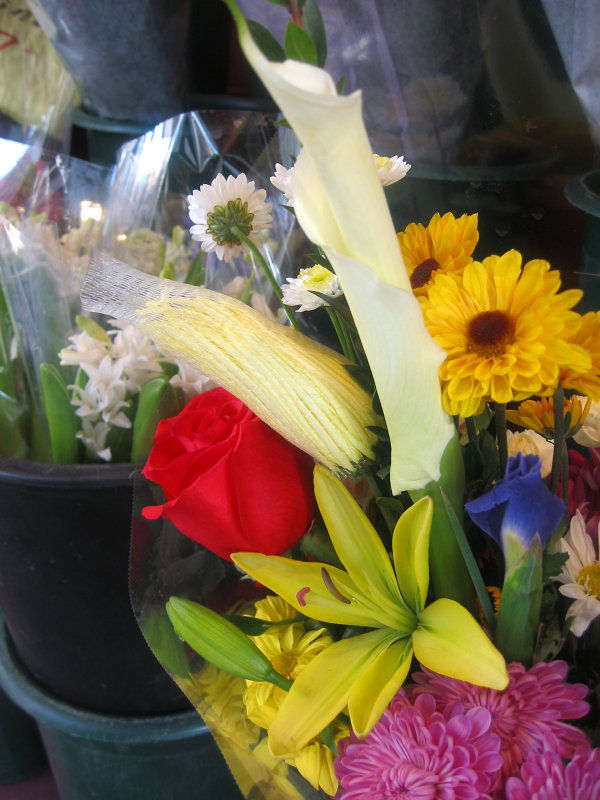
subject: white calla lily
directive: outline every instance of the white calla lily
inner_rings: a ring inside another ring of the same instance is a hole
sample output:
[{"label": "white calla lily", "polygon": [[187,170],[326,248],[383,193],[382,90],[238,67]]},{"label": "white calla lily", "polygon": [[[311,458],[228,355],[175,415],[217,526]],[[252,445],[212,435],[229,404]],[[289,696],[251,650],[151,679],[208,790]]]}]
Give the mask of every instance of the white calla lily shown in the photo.
[{"label": "white calla lily", "polygon": [[371,368],[390,435],[392,450],[391,481],[393,493],[420,488],[440,477],[440,459],[454,432],[453,424],[442,407],[438,370],[445,353],[435,344],[426,329],[418,302],[413,295],[383,190],[374,165],[372,151],[362,117],[361,92],[339,97],[329,73],[317,67],[289,60],[282,63],[270,63],[258,49],[234,0],[226,0],[235,18],[243,51],[304,146],[291,175],[297,219],[308,237],[323,249],[335,270],[346,297]]}]

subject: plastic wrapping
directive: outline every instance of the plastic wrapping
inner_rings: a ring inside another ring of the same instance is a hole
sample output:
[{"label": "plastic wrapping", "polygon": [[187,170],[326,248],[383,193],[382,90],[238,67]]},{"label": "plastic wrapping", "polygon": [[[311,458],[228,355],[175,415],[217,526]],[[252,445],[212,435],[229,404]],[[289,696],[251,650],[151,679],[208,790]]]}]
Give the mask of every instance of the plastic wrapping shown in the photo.
[{"label": "plastic wrapping", "polygon": [[101,117],[142,121],[152,124],[182,110],[185,85],[186,61],[186,45],[191,5],[191,0],[176,0],[166,3],[155,0],[135,0],[125,4],[114,1],[92,4],[84,0],[29,0],[36,18],[77,83],[85,107]]},{"label": "plastic wrapping", "polygon": [[130,564],[130,588],[133,608],[143,633],[155,656],[194,705],[213,734],[244,796],[262,800],[326,800],[329,796],[306,781],[293,766],[271,756],[267,748],[266,732],[247,719],[242,697],[246,687],[246,681],[221,672],[191,652],[175,634],[166,613],[165,605],[171,596],[186,597],[221,613],[242,609],[250,601],[263,596],[263,591],[252,581],[245,579],[233,565],[183,536],[169,522],[149,522],[141,517],[142,507],[161,501],[155,488],[140,478],[135,485]]},{"label": "plastic wrapping", "polygon": [[77,100],[74,82],[41,30],[25,0],[5,0],[0,10],[0,136],[32,145],[43,146],[58,152],[68,152],[70,144],[70,108]]},{"label": "plastic wrapping", "polygon": [[[186,228],[190,224],[187,212],[187,196],[203,184],[210,183],[219,173],[236,176],[244,171],[254,182],[256,189],[265,189],[272,204],[273,225],[262,244],[264,254],[279,283],[288,275],[296,274],[294,241],[295,217],[282,206],[279,194],[270,183],[277,162],[290,166],[299,149],[296,137],[289,129],[278,127],[276,114],[239,110],[213,110],[200,112],[188,112],[162,122],[146,134],[126,144],[120,149],[112,180],[103,236],[104,248],[127,261],[117,243],[135,230],[148,228],[167,231],[178,225]],[[237,276],[254,274],[259,290],[269,293],[265,279],[245,257],[239,257],[228,264],[220,263],[214,254],[208,253],[206,260],[206,285],[210,288],[221,288]]]}]

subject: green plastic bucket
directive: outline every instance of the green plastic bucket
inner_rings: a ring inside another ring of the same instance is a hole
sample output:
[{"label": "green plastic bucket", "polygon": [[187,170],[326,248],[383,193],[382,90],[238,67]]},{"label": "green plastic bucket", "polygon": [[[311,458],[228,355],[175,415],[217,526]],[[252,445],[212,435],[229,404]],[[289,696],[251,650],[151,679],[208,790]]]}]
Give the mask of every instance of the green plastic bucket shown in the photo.
[{"label": "green plastic bucket", "polygon": [[2,623],[0,642],[0,686],[12,701],[37,722],[61,800],[180,800],[185,797],[201,800],[242,800],[242,796],[210,732],[194,710],[157,717],[128,717],[110,716],[79,709],[53,697],[35,682],[20,663],[5,627]]}]

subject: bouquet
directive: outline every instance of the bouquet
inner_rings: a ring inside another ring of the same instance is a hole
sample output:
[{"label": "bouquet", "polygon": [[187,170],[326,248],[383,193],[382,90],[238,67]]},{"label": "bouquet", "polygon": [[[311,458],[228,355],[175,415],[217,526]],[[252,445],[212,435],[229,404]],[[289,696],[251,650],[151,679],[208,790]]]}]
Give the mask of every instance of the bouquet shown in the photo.
[{"label": "bouquet", "polygon": [[[477,215],[436,214],[430,222],[395,231],[382,186],[408,169],[402,158],[373,156],[362,120],[360,92],[342,96],[325,69],[318,9],[308,0],[286,34],[285,60],[270,62],[255,42],[265,36],[229,1],[244,52],[303,146],[296,160],[272,178],[307,237],[312,263],[278,289],[289,326],[221,293],[153,277],[104,256],[93,260],[81,294],[86,309],[135,322],[166,354],[184,360],[220,385],[159,424],[144,474],[154,484],[139,488],[144,517],[134,519],[131,576],[133,602],[149,644],[212,729],[246,797],[433,798],[593,798],[600,792],[600,755],[596,717],[599,596],[597,403],[600,398],[599,313],[578,314],[579,289],[561,290],[560,274],[541,258],[526,262],[516,250],[475,258]],[[192,237],[226,262],[246,250],[270,274],[259,239],[270,223],[265,194],[244,176],[220,176],[188,196]],[[299,316],[318,313],[323,306],[331,328],[302,333]]]},{"label": "bouquet", "polygon": [[[159,418],[176,414],[192,396],[212,386],[205,376],[175,361],[168,361],[147,335],[120,319],[100,320],[83,316],[78,295],[92,255],[99,249],[151,274],[180,283],[215,286],[232,295],[241,295],[268,314],[269,283],[253,273],[252,259],[240,259],[216,276],[213,261],[190,236],[185,192],[199,177],[220,169],[236,170],[240,149],[252,160],[251,140],[261,142],[269,128],[265,114],[219,112],[177,116],[124,147],[113,170],[2,139],[0,146],[8,166],[0,190],[0,455],[59,463],[140,462],[146,459]],[[272,270],[282,266],[280,255],[266,241],[263,246]],[[236,127],[237,137],[220,138],[223,128]],[[276,233],[284,232],[275,213]],[[256,170],[271,170],[271,165],[255,165]],[[279,217],[290,216],[281,208]]]}]

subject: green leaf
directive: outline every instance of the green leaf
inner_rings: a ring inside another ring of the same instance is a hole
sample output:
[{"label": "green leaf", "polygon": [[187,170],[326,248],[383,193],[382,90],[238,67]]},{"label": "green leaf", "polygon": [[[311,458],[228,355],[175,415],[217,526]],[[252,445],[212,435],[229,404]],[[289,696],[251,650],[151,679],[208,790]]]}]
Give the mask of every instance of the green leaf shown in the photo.
[{"label": "green leaf", "polygon": [[189,673],[189,663],[184,646],[171,625],[165,607],[153,607],[140,622],[140,627],[149,646],[162,665],[174,675],[178,677],[187,677]]},{"label": "green leaf", "polygon": [[280,6],[285,7],[289,6],[288,5],[289,0],[265,0],[271,4]]},{"label": "green leaf", "polygon": [[[24,413],[23,405],[13,397],[4,392],[0,391],[0,454],[15,458],[26,458],[28,454],[28,450],[26,442],[23,436],[21,423]],[[0,378],[2,372],[5,368],[0,366]]]},{"label": "green leaf", "polygon": [[76,315],[76,322],[79,328],[89,336],[99,341],[106,343],[110,343],[110,338],[106,330],[99,324],[93,320],[82,315]]},{"label": "green leaf", "polygon": [[505,576],[497,619],[495,643],[508,662],[519,661],[526,666],[530,666],[536,642],[540,617],[542,594],[542,551],[540,537],[536,534],[530,546]]},{"label": "green leaf", "polygon": [[542,570],[542,578],[544,582],[560,574],[564,565],[568,559],[568,553],[561,552],[551,553],[546,550],[543,555]]},{"label": "green leaf", "polygon": [[305,0],[302,16],[303,27],[306,32],[312,39],[315,45],[317,54],[317,63],[322,68],[325,64],[327,56],[327,48],[326,33],[321,14],[317,4],[315,0]]},{"label": "green leaf", "polygon": [[157,377],[144,385],[139,393],[137,407],[133,424],[133,433],[131,451],[131,461],[136,462],[144,461],[148,455],[152,446],[153,437],[160,419],[174,415],[180,410],[177,393],[169,382],[168,377]]},{"label": "green leaf", "polygon": [[336,86],[337,91],[338,95],[342,95],[344,90],[346,78],[346,76],[342,76],[337,83]]},{"label": "green leaf", "polygon": [[80,422],[70,401],[70,397],[63,379],[56,367],[49,364],[41,364],[40,369],[42,392],[42,402],[48,426],[52,459],[54,463],[76,463],[79,459],[79,444],[76,435],[80,427]]},{"label": "green leaf", "polygon": [[161,278],[172,280],[175,280],[175,275],[174,271],[173,264],[169,262],[167,262],[160,271],[159,276]]},{"label": "green leaf", "polygon": [[184,283],[195,286],[202,286],[205,282],[205,277],[206,253],[200,249],[199,250],[189,266],[188,271],[184,280]]},{"label": "green leaf", "polygon": [[287,619],[276,622],[258,619],[254,617],[239,615],[232,615],[226,614],[222,616],[234,625],[245,634],[249,636],[259,636],[275,627],[287,626],[297,621],[302,621],[307,618],[297,614],[293,619]]},{"label": "green leaf", "polygon": [[285,60],[285,53],[283,48],[269,30],[255,20],[247,19],[249,29],[256,44],[262,52],[270,61],[281,62]]},{"label": "green leaf", "polygon": [[258,681],[268,681],[285,689],[291,687],[291,682],[275,671],[266,657],[248,637],[233,624],[217,613],[197,603],[181,598],[171,597],[166,607],[169,618],[177,634],[197,653],[203,658],[228,673],[246,679]]},{"label": "green leaf", "polygon": [[318,65],[318,60],[316,44],[307,32],[291,21],[287,25],[284,40],[284,51],[287,58],[314,65]]}]

